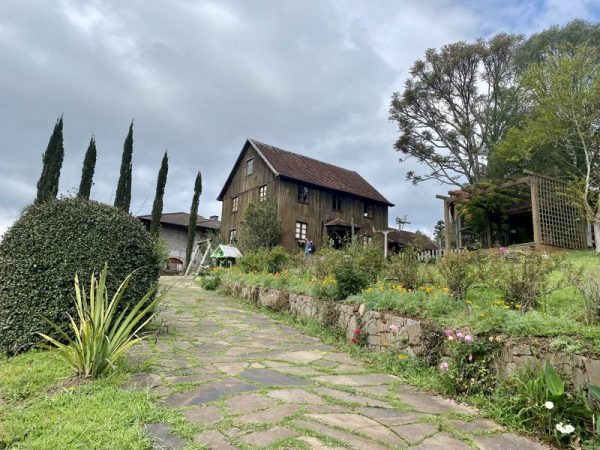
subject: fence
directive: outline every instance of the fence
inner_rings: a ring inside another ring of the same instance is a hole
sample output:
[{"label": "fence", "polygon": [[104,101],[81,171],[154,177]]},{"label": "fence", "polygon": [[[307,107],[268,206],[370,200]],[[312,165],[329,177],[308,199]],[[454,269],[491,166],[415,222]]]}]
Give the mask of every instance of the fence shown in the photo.
[{"label": "fence", "polygon": [[[436,250],[428,250],[422,251],[417,254],[417,259],[421,262],[426,262],[439,259],[443,257],[445,253],[445,249],[438,249]],[[450,252],[451,254],[467,252],[469,250],[463,249],[451,249]]]}]

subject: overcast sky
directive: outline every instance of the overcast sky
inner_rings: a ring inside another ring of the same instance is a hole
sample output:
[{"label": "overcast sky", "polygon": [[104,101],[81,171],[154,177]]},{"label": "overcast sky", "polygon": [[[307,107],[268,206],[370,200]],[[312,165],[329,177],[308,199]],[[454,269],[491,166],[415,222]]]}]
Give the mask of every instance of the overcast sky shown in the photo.
[{"label": "overcast sky", "polygon": [[64,113],[65,158],[60,183],[61,194],[73,193],[78,186],[83,156],[92,132],[97,139],[98,159],[92,197],[98,201],[113,203],[123,142],[131,118],[135,118],[132,214],[150,213],[161,155],[168,148],[170,164],[164,212],[189,211],[195,173],[201,169],[205,183],[199,213],[205,216],[222,214],[216,197],[247,137],[250,137],[357,171],[397,206],[390,211],[390,222],[406,214],[412,223],[407,229],[430,231],[442,214],[441,202],[434,196],[449,189],[432,181],[415,187],[405,180],[406,170],[420,170],[409,163],[400,164],[393,146],[397,133],[395,125],[387,120],[390,97],[395,90],[401,90],[411,64],[427,49],[460,40],[470,40],[504,31],[528,34],[578,18],[600,21],[598,0],[454,0],[368,0],[362,1],[308,0],[234,1],[168,0],[89,1],[1,0],[0,9],[0,235],[35,197],[35,187],[41,168],[41,158],[57,116]]}]

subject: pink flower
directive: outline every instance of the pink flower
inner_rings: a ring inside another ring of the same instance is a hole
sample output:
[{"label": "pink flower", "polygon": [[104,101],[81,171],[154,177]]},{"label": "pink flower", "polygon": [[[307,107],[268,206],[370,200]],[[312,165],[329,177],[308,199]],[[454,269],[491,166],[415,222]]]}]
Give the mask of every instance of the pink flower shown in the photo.
[{"label": "pink flower", "polygon": [[354,331],[354,335],[358,335],[363,331],[360,328],[356,328]]},{"label": "pink flower", "polygon": [[505,255],[503,254],[507,253],[507,249],[504,247],[500,247],[499,249],[499,253],[502,255]]},{"label": "pink flower", "polygon": [[473,342],[473,337],[470,335],[466,335],[464,338],[465,342],[469,342],[469,343]]},{"label": "pink flower", "polygon": [[448,337],[455,335],[453,334],[455,333],[451,330],[449,329],[445,331],[445,335]]},{"label": "pink flower", "polygon": [[390,329],[393,333],[397,333],[399,329],[398,325],[394,324],[392,324],[390,325]]},{"label": "pink flower", "polygon": [[462,332],[458,332],[457,334],[456,332],[456,336],[458,339],[462,339],[464,336],[464,334]]},{"label": "pink flower", "polygon": [[439,369],[442,371],[448,371],[449,367],[449,364],[447,362],[443,362],[439,365]]}]

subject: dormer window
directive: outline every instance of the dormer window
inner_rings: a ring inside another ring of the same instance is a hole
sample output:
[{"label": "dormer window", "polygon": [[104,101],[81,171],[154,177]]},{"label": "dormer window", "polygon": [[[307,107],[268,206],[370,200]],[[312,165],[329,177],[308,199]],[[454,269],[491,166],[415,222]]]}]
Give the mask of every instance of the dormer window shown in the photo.
[{"label": "dormer window", "polygon": [[253,163],[254,159],[253,158],[249,158],[251,159],[246,160],[246,175],[249,176],[253,174]]},{"label": "dormer window", "polygon": [[309,188],[306,186],[302,185],[298,186],[298,202],[305,203],[309,202],[308,201]]}]

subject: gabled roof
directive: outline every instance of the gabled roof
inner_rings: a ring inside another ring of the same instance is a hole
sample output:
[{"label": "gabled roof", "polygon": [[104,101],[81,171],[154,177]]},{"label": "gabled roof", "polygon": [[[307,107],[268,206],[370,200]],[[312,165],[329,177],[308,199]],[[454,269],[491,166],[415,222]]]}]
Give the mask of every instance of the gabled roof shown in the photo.
[{"label": "gabled roof", "polygon": [[401,245],[401,246],[414,245],[423,250],[437,250],[438,246],[427,236],[420,233],[416,233],[404,230],[392,229],[391,230],[388,235],[388,241],[391,243],[395,243]]},{"label": "gabled roof", "polygon": [[[248,145],[252,146],[276,176],[315,186],[329,189],[344,193],[352,194],[359,197],[392,206],[390,202],[362,177],[357,172],[324,162],[263,143],[254,139],[248,139],[233,168],[238,165],[241,158]],[[222,200],[226,189],[233,175],[233,169],[217,199]]]},{"label": "gabled roof", "polygon": [[[189,223],[190,214],[183,212],[177,212],[173,213],[162,213],[160,223],[180,226],[187,227]],[[197,228],[204,227],[202,228],[220,229],[221,222],[213,219],[207,219],[199,215],[198,214],[197,224]],[[142,215],[137,218],[143,221],[152,221],[152,215]]]}]

